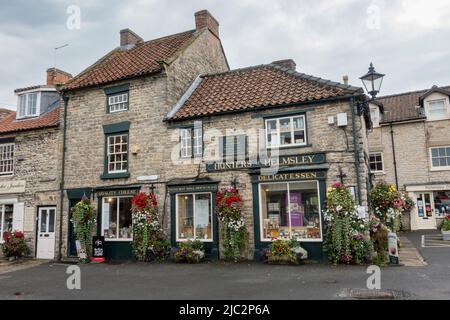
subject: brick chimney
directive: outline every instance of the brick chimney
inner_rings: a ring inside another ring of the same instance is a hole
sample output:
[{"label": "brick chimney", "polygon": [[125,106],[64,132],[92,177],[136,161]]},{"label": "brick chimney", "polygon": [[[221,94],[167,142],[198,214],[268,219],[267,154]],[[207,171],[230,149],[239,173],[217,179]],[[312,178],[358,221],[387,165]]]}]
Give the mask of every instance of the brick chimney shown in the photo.
[{"label": "brick chimney", "polygon": [[141,42],[143,42],[143,40],[141,37],[131,30],[127,28],[120,31],[120,46],[123,48],[129,49],[130,48]]},{"label": "brick chimney", "polygon": [[205,10],[200,11],[195,13],[196,30],[198,31],[206,28],[211,32],[217,37],[219,37],[219,24],[217,20],[206,10]]},{"label": "brick chimney", "polygon": [[284,60],[280,60],[272,62],[272,64],[276,64],[275,65],[295,71],[296,69],[296,64],[294,60],[290,59],[286,59]]},{"label": "brick chimney", "polygon": [[72,78],[72,75],[68,73],[58,69],[54,68],[49,68],[47,71],[47,85],[51,86],[62,85]]}]

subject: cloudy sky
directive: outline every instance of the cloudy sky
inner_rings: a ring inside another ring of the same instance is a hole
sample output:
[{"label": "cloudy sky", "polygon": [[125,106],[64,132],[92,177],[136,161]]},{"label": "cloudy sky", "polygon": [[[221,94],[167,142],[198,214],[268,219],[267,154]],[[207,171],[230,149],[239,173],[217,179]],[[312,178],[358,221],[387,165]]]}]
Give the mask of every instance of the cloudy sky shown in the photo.
[{"label": "cloudy sky", "polygon": [[[369,62],[373,61],[378,72],[387,73],[382,90],[383,95],[431,87],[433,84],[450,86],[450,46],[447,41],[450,37],[450,0],[285,0],[118,0],[43,0],[39,1],[19,0],[3,0],[0,15],[0,107],[15,108],[16,98],[12,90],[16,88],[45,83],[45,70],[54,65],[54,48],[66,44],[70,46],[57,51],[56,67],[76,75],[119,44],[119,30],[129,27],[146,40],[194,28],[194,12],[206,8],[218,19],[221,25],[221,37],[231,68],[236,68],[265,63],[286,58],[293,58],[297,63],[299,71],[340,82],[343,74],[349,74],[351,84],[360,85],[358,77],[366,72]],[[67,12],[74,5],[80,8],[81,18],[80,28],[67,27],[67,21],[75,22]]]}]

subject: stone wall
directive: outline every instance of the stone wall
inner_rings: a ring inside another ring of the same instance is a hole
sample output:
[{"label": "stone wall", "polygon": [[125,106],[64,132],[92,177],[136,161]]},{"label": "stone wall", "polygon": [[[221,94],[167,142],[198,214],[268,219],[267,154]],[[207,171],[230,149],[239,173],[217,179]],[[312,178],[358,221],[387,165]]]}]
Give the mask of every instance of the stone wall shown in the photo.
[{"label": "stone wall", "polygon": [[[189,46],[175,55],[171,61],[167,61],[165,72],[111,84],[109,86],[129,84],[129,111],[110,114],[106,112],[106,98],[103,87],[91,88],[70,92],[67,116],[67,148],[65,168],[65,189],[92,188],[112,186],[138,184],[137,177],[141,176],[158,175],[163,182],[166,177],[166,172],[171,170],[164,161],[171,144],[170,136],[163,121],[167,114],[181,97],[199,74],[226,71],[228,67],[219,40],[207,30],[202,30]],[[130,177],[126,179],[101,180],[100,176],[104,173],[105,145],[105,136],[103,130],[104,125],[119,123],[125,121],[130,121],[129,141],[130,147],[137,147],[140,151],[134,155],[130,153],[129,164]],[[64,200],[64,216],[63,237],[67,240],[68,222],[68,203],[67,196]],[[158,184],[156,192],[161,205],[166,197],[166,187],[162,184]],[[94,205],[97,206],[98,200],[94,194],[92,198]],[[64,242],[64,256],[67,249]]]},{"label": "stone wall", "polygon": [[[59,181],[58,160],[60,156],[60,137],[58,128],[50,128],[46,129],[28,131],[7,135],[2,135],[0,138],[15,137],[15,172],[13,176],[0,177],[0,182],[22,180],[26,180],[26,187],[24,193],[17,195],[0,195],[4,198],[11,198],[18,197],[18,202],[25,204],[24,215],[24,231],[28,245],[30,246],[32,256],[35,256],[36,236],[36,220],[39,207],[49,206],[53,206],[57,207],[55,227],[57,230],[60,221],[58,212],[59,186]],[[59,238],[57,233],[57,239],[56,240],[55,251],[57,251]]]},{"label": "stone wall", "polygon": [[[302,112],[306,111],[307,125],[308,147],[279,150],[281,155],[293,155],[324,152],[327,157],[327,162],[330,166],[327,175],[327,185],[339,180],[339,167],[346,176],[344,183],[356,186],[355,161],[352,129],[351,122],[351,111],[349,101],[318,105],[314,107],[308,106],[302,107],[280,108],[259,112],[234,114],[210,117],[202,119],[205,141],[205,150],[209,148],[214,149],[211,145],[217,145],[216,138],[226,134],[230,135],[246,133],[248,135],[257,135],[258,130],[264,129],[265,125],[263,116],[269,114],[296,111]],[[167,171],[166,180],[190,177],[208,177],[214,180],[221,181],[219,187],[227,187],[235,178],[238,183],[238,187],[243,198],[243,210],[247,224],[250,242],[248,258],[252,258],[254,245],[253,197],[251,179],[247,171],[231,171],[216,173],[206,173],[206,160],[185,160],[179,159],[178,143],[179,129],[171,128],[168,123],[168,130],[172,132],[172,144],[166,147],[172,152],[166,152],[163,161],[168,169]],[[356,116],[356,125],[362,164],[360,169],[362,201],[363,205],[367,206],[367,191],[366,187],[368,170],[364,155],[368,153],[366,133],[362,118]],[[327,124],[328,116],[342,112],[347,112],[349,119],[349,126],[341,128]],[[170,218],[170,203],[167,202],[165,216]],[[255,138],[250,137],[250,143],[255,144]],[[170,223],[168,219],[165,228],[169,230]],[[186,121],[181,124],[192,124],[194,121]],[[213,138],[208,140],[209,134]],[[256,148],[249,153],[256,152]],[[252,146],[248,147],[252,150]]]}]

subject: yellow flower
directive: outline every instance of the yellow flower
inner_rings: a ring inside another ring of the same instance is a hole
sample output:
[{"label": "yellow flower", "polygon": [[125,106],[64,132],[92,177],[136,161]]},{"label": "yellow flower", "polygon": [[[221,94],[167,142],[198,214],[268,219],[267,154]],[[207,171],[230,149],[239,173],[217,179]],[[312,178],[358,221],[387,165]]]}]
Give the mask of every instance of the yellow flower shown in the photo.
[{"label": "yellow flower", "polygon": [[391,185],[390,184],[389,190],[391,193],[396,192],[396,190],[395,186]]},{"label": "yellow flower", "polygon": [[327,192],[328,194],[332,192],[333,190],[333,188],[332,187],[328,187]]}]

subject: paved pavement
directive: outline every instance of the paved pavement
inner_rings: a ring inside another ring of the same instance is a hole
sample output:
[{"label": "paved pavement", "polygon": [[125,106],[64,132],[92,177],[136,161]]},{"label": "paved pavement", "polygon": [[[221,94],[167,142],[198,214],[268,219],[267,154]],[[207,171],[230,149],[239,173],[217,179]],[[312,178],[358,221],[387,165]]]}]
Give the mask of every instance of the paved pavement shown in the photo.
[{"label": "paved pavement", "polygon": [[[181,265],[169,263],[161,264],[150,264],[130,263],[81,266],[81,290],[68,290],[66,284],[67,277],[66,270],[69,265],[48,263],[29,269],[0,275],[0,299],[208,299],[242,300],[279,299],[344,299],[352,289],[365,288],[368,275],[365,267],[353,266],[332,266],[325,264],[311,264],[300,266],[271,266],[253,262],[243,264],[209,263],[197,265]],[[450,299],[450,248],[421,248],[421,233],[411,233],[405,235],[417,248],[429,265],[418,267],[390,267],[382,268],[381,280],[383,290],[392,290],[397,298],[408,299]]]}]

